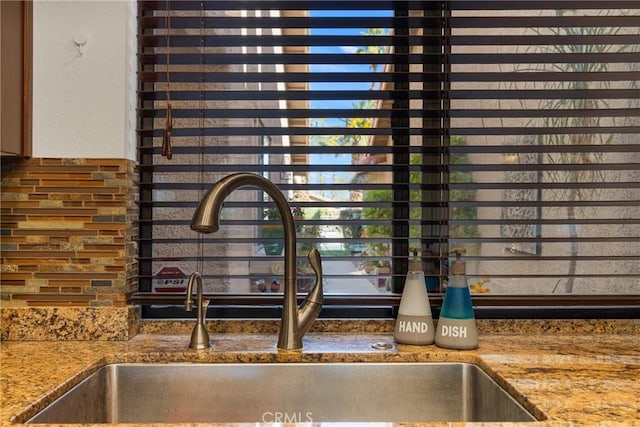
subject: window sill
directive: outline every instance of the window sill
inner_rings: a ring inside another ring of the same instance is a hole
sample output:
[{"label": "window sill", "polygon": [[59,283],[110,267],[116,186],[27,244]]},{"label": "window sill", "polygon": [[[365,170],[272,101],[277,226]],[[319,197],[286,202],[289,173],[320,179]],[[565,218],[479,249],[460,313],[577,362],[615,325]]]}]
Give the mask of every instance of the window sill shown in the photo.
[{"label": "window sill", "polygon": [[[498,296],[497,295],[473,295],[475,315],[477,319],[640,319],[640,295],[547,295],[541,296],[521,295]],[[320,318],[395,318],[401,295],[362,296],[362,295],[326,295]],[[259,295],[212,294],[207,296],[210,300],[208,319],[223,318],[279,318],[281,312],[282,296],[277,294]],[[194,318],[196,313],[184,312],[184,294],[154,294],[136,293],[129,299],[130,304],[142,305],[142,318]],[[443,297],[439,294],[429,295],[434,318],[438,317]],[[300,295],[301,302],[304,295]]]}]

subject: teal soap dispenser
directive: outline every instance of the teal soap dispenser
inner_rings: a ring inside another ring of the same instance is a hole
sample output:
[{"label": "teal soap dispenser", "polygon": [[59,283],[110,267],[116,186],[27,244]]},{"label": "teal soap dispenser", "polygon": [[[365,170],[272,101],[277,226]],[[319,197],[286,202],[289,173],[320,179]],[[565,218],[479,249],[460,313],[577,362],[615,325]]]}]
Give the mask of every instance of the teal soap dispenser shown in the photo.
[{"label": "teal soap dispenser", "polygon": [[417,251],[415,249],[413,255],[409,262],[409,267],[405,282],[404,288],[394,329],[394,339],[397,343],[417,345],[426,345],[433,344],[435,333],[432,314],[425,282],[425,277],[422,267],[422,263]]},{"label": "teal soap dispenser", "polygon": [[466,263],[460,259],[463,250],[453,250],[456,257],[451,266],[449,279],[436,331],[435,344],[440,347],[463,350],[476,348],[478,344],[478,333],[469,289],[466,276]]}]

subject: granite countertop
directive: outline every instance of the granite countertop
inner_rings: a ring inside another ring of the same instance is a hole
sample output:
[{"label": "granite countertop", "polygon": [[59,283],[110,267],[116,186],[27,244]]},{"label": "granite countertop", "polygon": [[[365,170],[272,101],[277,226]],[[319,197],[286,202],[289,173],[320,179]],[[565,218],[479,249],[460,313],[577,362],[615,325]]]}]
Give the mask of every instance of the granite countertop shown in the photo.
[{"label": "granite countertop", "polygon": [[[555,426],[594,425],[640,425],[640,338],[636,331],[620,333],[564,333],[561,329],[534,333],[482,333],[478,350],[454,351],[431,346],[394,345],[388,350],[372,349],[372,343],[393,341],[389,332],[364,332],[354,333],[312,332],[305,335],[303,351],[278,351],[276,347],[277,335],[270,333],[211,333],[212,348],[204,351],[188,351],[189,334],[144,332],[127,341],[3,341],[1,351],[0,426],[16,425],[34,414],[85,376],[107,363],[128,362],[365,362],[469,362],[478,365],[494,377],[497,382],[515,395],[520,402],[536,416],[546,420],[526,425]],[[455,425],[495,425],[488,423],[461,423]]]}]

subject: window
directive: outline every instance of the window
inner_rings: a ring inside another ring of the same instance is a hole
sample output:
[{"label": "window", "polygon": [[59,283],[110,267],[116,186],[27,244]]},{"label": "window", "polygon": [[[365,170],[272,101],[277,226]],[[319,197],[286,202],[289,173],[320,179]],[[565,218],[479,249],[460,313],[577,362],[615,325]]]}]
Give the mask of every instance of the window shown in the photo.
[{"label": "window", "polygon": [[450,249],[464,249],[471,288],[488,305],[539,300],[548,305],[586,303],[637,304],[640,291],[640,179],[638,170],[640,121],[640,1],[531,2],[423,1],[139,1],[140,237],[140,298],[158,302],[163,291],[181,290],[181,276],[199,270],[208,290],[228,302],[265,302],[281,290],[282,248],[278,215],[267,195],[253,188],[240,188],[226,199],[221,231],[204,236],[188,228],[194,209],[212,183],[233,172],[257,173],[276,183],[290,202],[298,234],[298,289],[304,292],[314,280],[304,256],[312,245],[322,251],[327,299],[337,304],[392,304],[401,290],[409,253],[415,248],[423,257],[429,290],[438,298],[446,282]]}]

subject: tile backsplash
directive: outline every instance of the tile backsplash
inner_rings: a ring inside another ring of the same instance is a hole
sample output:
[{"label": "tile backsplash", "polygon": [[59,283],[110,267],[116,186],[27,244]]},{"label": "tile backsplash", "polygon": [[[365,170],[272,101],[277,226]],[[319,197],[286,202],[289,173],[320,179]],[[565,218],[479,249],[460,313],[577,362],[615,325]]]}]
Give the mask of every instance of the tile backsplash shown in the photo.
[{"label": "tile backsplash", "polygon": [[2,186],[1,203],[2,217],[1,238],[2,260],[1,271],[1,303],[2,307],[126,307],[126,299],[136,288],[137,260],[137,205],[137,179],[134,162],[126,159],[103,159],[33,158],[25,161],[2,162]]}]

